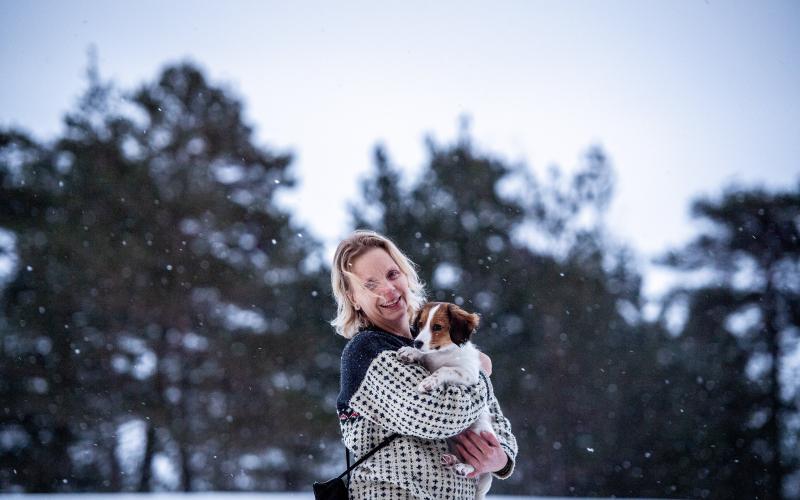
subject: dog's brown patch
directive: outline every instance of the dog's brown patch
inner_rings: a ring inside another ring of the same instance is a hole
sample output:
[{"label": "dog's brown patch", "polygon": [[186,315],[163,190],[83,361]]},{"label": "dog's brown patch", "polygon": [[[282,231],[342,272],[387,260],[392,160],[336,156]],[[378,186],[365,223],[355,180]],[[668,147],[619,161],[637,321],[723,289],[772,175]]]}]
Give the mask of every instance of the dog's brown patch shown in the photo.
[{"label": "dog's brown patch", "polygon": [[427,321],[428,316],[431,310],[430,303],[426,303],[423,307],[418,310],[416,315],[412,322],[412,335],[416,338],[420,331],[424,328]]},{"label": "dog's brown patch", "polygon": [[451,303],[446,303],[446,309],[448,314],[451,327],[450,334],[453,343],[460,345],[468,341],[470,337],[476,330],[480,321],[480,317],[475,313],[470,313]]},{"label": "dog's brown patch", "polygon": [[[418,313],[414,321],[414,327],[417,332],[425,328],[430,318],[431,338],[430,348],[437,349],[452,344],[461,345],[468,340],[479,324],[479,316],[474,313],[469,313],[452,303],[435,302],[425,304]],[[431,319],[430,314],[436,306],[439,306]]]},{"label": "dog's brown patch", "polygon": [[430,321],[430,326],[432,335],[431,346],[432,349],[437,349],[455,343],[451,337],[451,323],[447,305],[443,303],[437,303],[439,306]]}]

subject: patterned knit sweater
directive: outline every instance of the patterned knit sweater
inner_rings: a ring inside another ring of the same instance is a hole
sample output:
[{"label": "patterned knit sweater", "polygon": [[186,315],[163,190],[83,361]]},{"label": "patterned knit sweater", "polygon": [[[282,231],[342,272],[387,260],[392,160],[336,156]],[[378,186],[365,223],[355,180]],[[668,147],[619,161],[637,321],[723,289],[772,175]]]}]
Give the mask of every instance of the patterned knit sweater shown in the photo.
[{"label": "patterned knit sweater", "polygon": [[341,384],[337,407],[344,444],[359,458],[393,433],[402,434],[352,472],[350,485],[351,499],[471,499],[475,497],[475,480],[459,476],[452,469],[441,465],[440,456],[448,451],[445,438],[458,434],[474,422],[487,404],[494,419],[493,428],[503,449],[509,457],[509,465],[494,476],[504,480],[512,474],[517,451],[517,444],[508,420],[503,416],[488,377],[482,372],[478,383],[471,386],[447,385],[426,394],[417,392],[417,386],[429,373],[420,365],[403,363],[398,360],[396,350],[409,344],[413,341],[372,327],[355,335],[344,348],[341,363]]}]

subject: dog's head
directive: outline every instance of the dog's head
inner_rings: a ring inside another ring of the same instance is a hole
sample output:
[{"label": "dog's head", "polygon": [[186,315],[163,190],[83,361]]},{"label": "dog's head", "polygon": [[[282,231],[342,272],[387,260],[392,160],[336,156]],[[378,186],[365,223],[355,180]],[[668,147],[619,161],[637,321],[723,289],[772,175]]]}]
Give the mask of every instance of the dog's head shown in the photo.
[{"label": "dog's head", "polygon": [[413,321],[412,328],[416,332],[414,346],[424,352],[437,350],[450,345],[462,345],[468,341],[477,328],[480,320],[478,314],[466,312],[455,304],[442,302],[431,302],[424,305],[418,312]]}]

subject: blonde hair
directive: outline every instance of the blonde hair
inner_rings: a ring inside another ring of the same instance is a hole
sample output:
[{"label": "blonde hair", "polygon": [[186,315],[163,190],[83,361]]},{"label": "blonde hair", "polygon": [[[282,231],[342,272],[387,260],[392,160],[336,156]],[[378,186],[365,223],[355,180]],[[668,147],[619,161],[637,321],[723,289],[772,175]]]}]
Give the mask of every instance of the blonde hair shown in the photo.
[{"label": "blonde hair", "polygon": [[331,270],[331,282],[332,290],[337,306],[337,317],[330,322],[338,334],[348,339],[352,338],[357,332],[360,327],[368,326],[369,322],[362,310],[357,310],[351,299],[351,280],[357,279],[353,273],[349,270],[354,260],[372,248],[380,248],[387,252],[408,280],[409,296],[407,300],[409,322],[426,300],[424,286],[419,278],[413,262],[399,250],[392,241],[376,232],[367,230],[357,230],[340,242],[335,253]]}]

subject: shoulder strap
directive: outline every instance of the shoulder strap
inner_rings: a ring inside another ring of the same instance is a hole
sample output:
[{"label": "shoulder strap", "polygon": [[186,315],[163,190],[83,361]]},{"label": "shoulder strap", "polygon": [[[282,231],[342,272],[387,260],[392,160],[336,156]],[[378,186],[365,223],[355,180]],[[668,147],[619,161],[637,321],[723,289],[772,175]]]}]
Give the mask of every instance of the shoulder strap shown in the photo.
[{"label": "shoulder strap", "polygon": [[[349,473],[359,465],[369,458],[375,453],[387,445],[396,438],[400,435],[396,433],[389,436],[383,441],[353,464],[354,465],[348,467],[344,472],[336,477],[341,478],[347,474],[349,478]],[[347,459],[349,465],[349,451],[346,447],[347,453]]]},{"label": "shoulder strap", "polygon": [[349,491],[350,480],[350,476],[349,472],[351,468],[350,463],[350,453],[349,449],[345,445],[346,457],[346,462],[347,468],[345,472],[346,475],[347,473],[347,485]]}]

